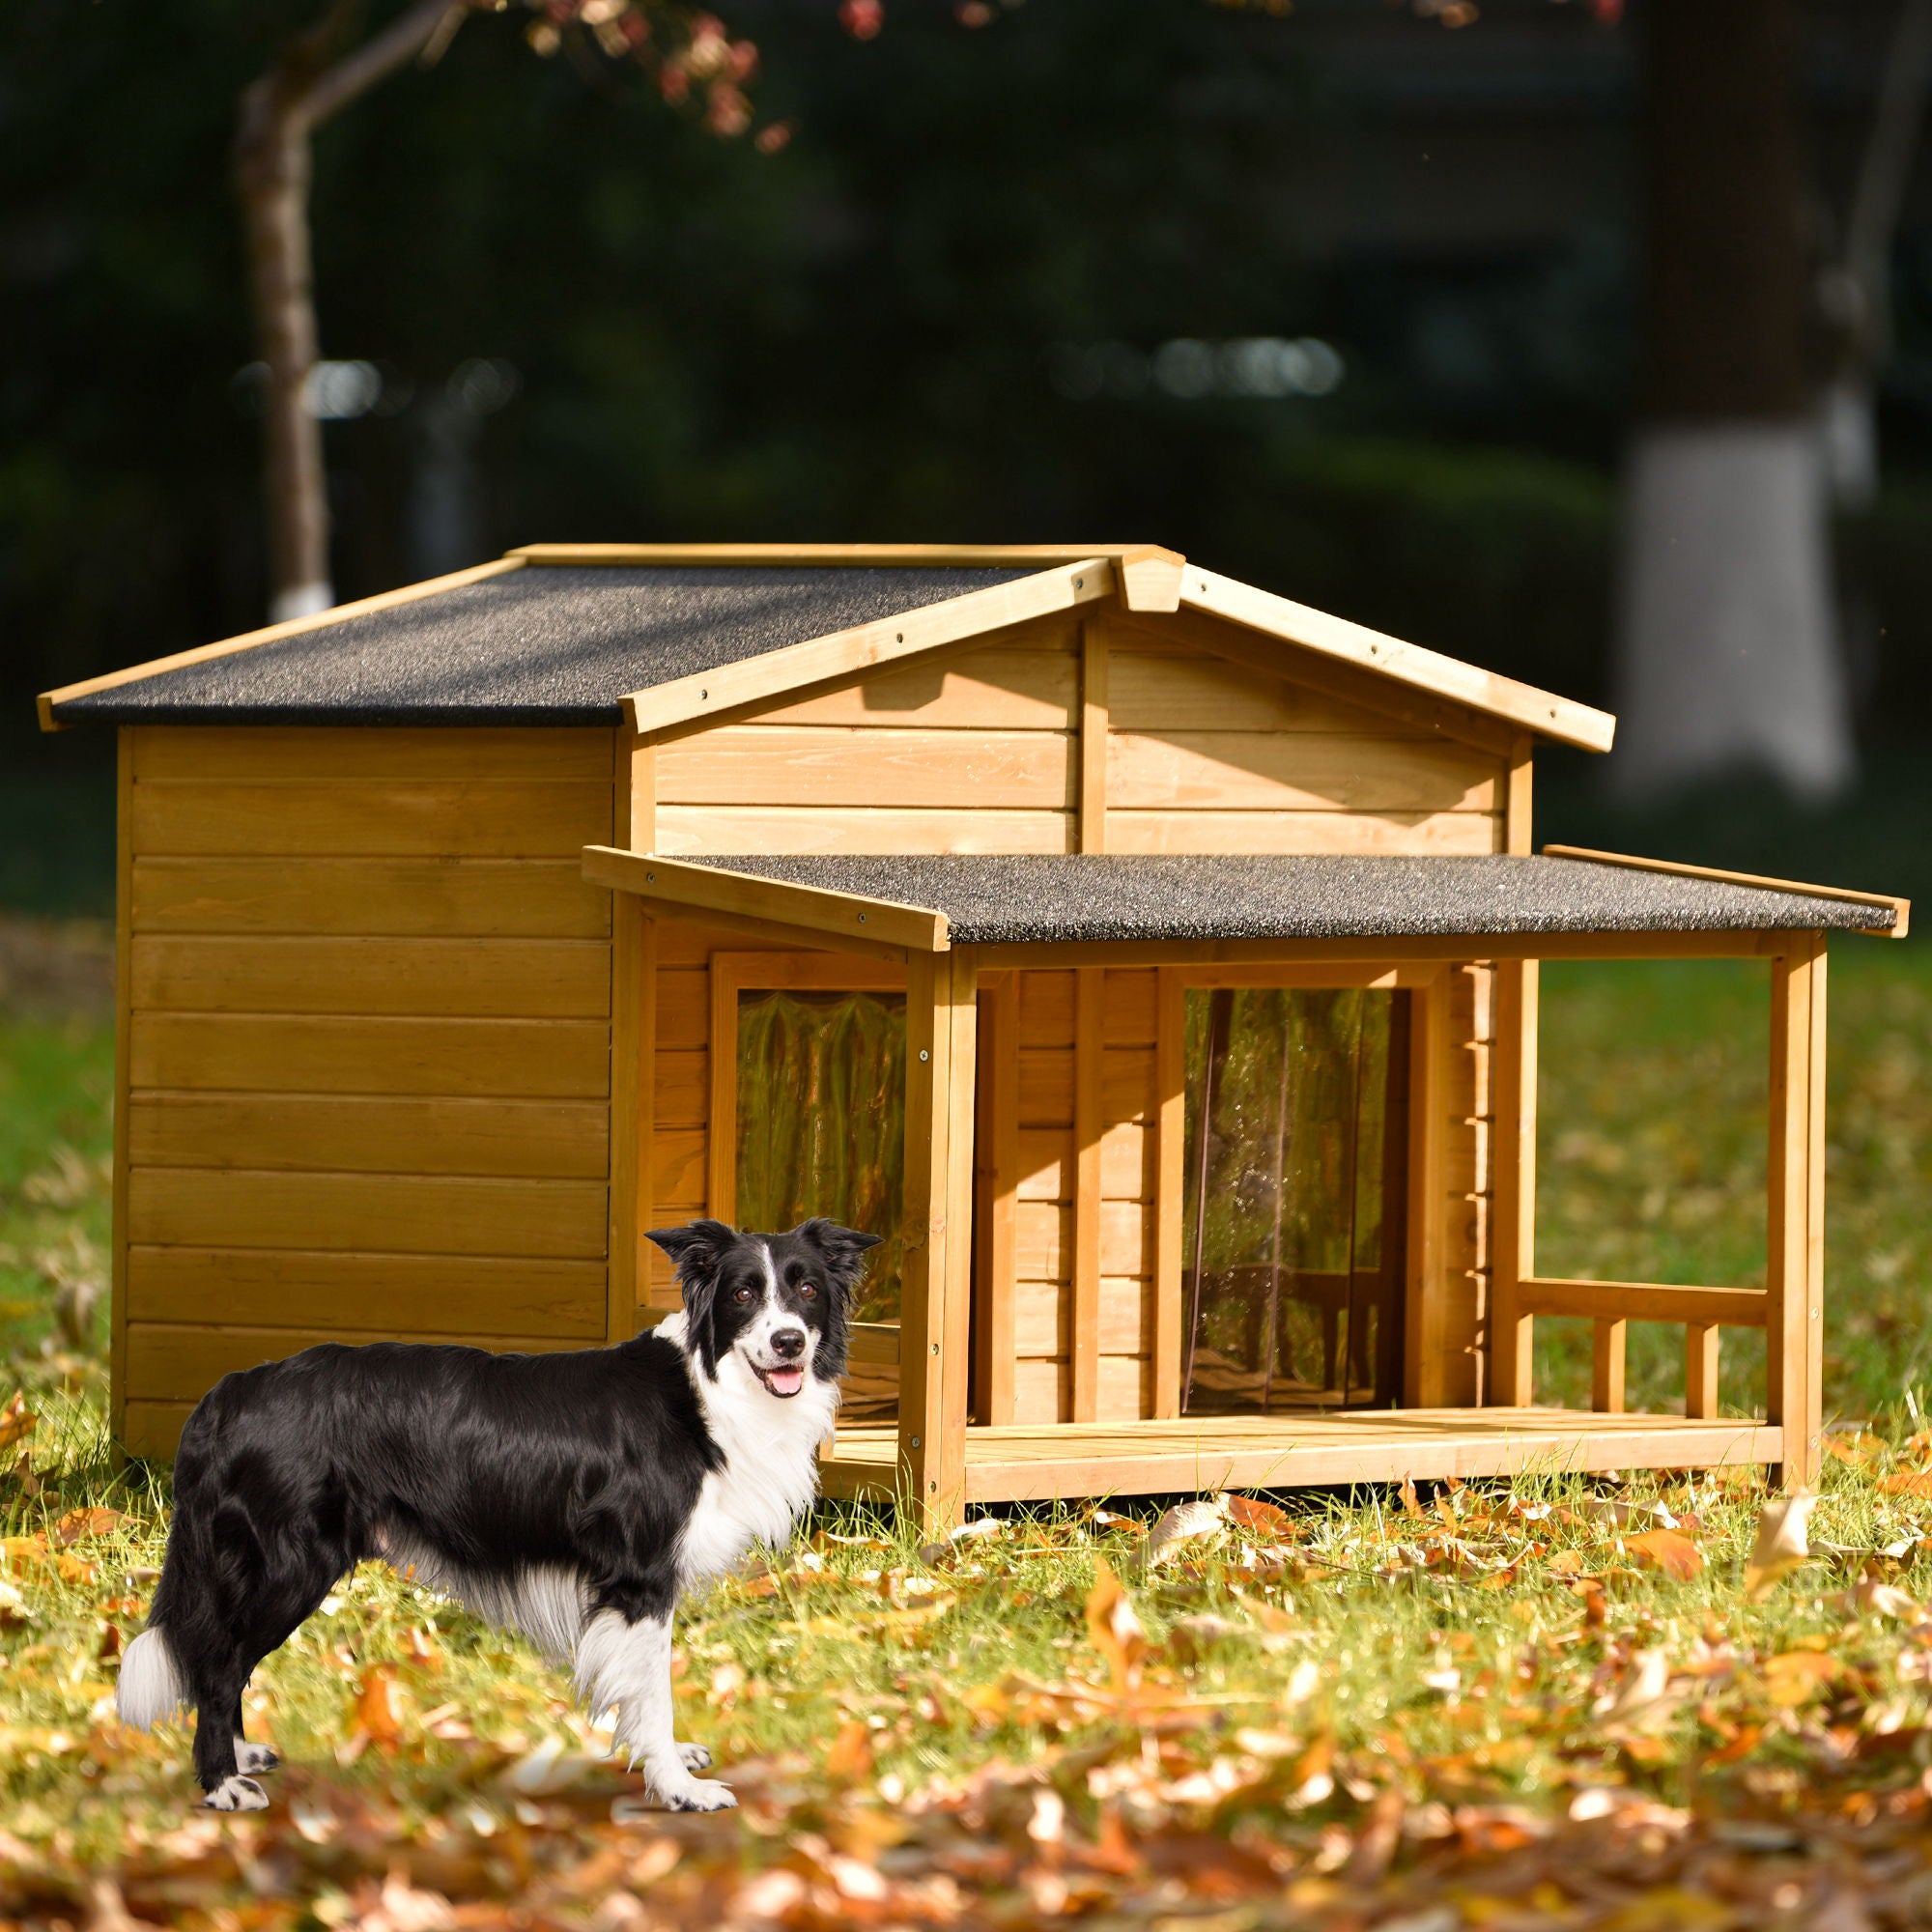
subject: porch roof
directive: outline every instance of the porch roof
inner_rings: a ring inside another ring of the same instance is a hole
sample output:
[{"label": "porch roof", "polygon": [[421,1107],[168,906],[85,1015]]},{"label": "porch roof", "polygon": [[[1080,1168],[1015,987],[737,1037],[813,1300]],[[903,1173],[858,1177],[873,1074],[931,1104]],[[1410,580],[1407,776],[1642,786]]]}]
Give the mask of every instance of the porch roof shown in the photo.
[{"label": "porch roof", "polygon": [[953,945],[1413,937],[1600,932],[1711,932],[1836,928],[1889,932],[1904,925],[1905,902],[1866,895],[1651,867],[1651,862],[1549,855],[1399,856],[949,854],[872,856],[729,856],[674,862],[939,915]]}]

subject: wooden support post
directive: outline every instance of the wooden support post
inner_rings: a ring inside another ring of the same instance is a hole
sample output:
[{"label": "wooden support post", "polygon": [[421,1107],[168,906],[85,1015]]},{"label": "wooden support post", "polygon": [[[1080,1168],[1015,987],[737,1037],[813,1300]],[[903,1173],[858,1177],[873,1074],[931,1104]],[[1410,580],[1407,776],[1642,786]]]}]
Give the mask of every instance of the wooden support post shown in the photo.
[{"label": "wooden support post", "polygon": [[972,1140],[977,1036],[977,960],[969,948],[937,954],[910,954],[907,964],[907,1062],[905,1206],[910,1234],[901,1309],[901,1373],[898,1443],[902,1492],[928,1530],[940,1530],[955,1519],[963,1505],[969,1367],[973,1200]]},{"label": "wooden support post", "polygon": [[141,727],[124,725],[117,730],[117,866],[115,974],[115,1072],[111,1186],[110,1336],[110,1438],[117,1460],[125,1453],[128,1388],[131,1009],[132,965],[131,958],[135,751]]},{"label": "wooden support post", "polygon": [[1719,1412],[1719,1331],[1716,1324],[1691,1322],[1686,1325],[1686,1416],[1693,1418],[1715,1418]]},{"label": "wooden support post", "polygon": [[1622,1413],[1626,1407],[1627,1321],[1599,1318],[1593,1324],[1592,1407],[1597,1413]]},{"label": "wooden support post", "polygon": [[1185,1074],[1185,989],[1183,969],[1164,968],[1158,973],[1157,989],[1155,1202],[1155,1238],[1152,1357],[1152,1416],[1158,1420],[1180,1414],[1183,1309]]},{"label": "wooden support post", "polygon": [[[612,1346],[635,1335],[650,1267],[642,1253],[642,1232],[650,1226],[656,1002],[656,921],[646,918],[640,901],[631,892],[612,893],[610,1004],[611,1044],[606,1341]],[[655,750],[625,727],[616,730],[613,747],[612,833],[614,843],[630,850],[651,836],[655,808]]]},{"label": "wooden support post", "polygon": [[1088,854],[1106,851],[1107,765],[1109,723],[1109,642],[1103,620],[1090,616],[1081,625],[1081,716],[1079,745],[1079,795],[1078,837],[1079,850]]},{"label": "wooden support post", "polygon": [[1102,1193],[1104,968],[1080,968],[1075,975],[1074,1114],[1075,1178],[1070,1329],[1070,1419],[1077,1424],[1097,1419],[1098,1388]]},{"label": "wooden support post", "polygon": [[1772,960],[1768,1229],[1767,1418],[1783,1431],[1782,1481],[1788,1489],[1810,1485],[1818,1474],[1822,1419],[1822,1212],[1825,1045],[1825,936],[1822,932],[1797,935],[1790,950]]},{"label": "wooden support post", "polygon": [[1436,1407],[1450,1404],[1450,1365],[1447,1358],[1448,1289],[1444,1260],[1444,1212],[1447,1199],[1442,1171],[1447,1084],[1447,1001],[1440,978],[1414,989],[1410,994],[1409,1167],[1407,1197],[1407,1259],[1403,1385],[1405,1406]]},{"label": "wooden support post", "polygon": [[1018,1093],[1017,974],[1003,972],[983,977],[979,1006],[982,1029],[977,1119],[975,1167],[979,1189],[975,1249],[975,1406],[979,1421],[993,1425],[1010,1425],[1015,1417],[1015,1294],[1017,1268]]},{"label": "wooden support post", "polygon": [[1488,1400],[1494,1405],[1518,1407],[1533,1401],[1534,1317],[1520,1309],[1521,1283],[1535,1275],[1539,983],[1537,961],[1506,960],[1495,962],[1495,1040],[1493,1052],[1492,1213]]}]

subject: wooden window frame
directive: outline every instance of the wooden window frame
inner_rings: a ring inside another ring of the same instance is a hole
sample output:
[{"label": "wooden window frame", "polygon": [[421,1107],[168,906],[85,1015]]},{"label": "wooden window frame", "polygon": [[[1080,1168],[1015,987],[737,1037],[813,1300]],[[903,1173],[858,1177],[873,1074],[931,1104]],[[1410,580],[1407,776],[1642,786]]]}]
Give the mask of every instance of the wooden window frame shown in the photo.
[{"label": "wooden window frame", "polygon": [[1185,997],[1192,990],[1405,990],[1411,993],[1406,1284],[1404,1302],[1404,1402],[1406,1406],[1433,1406],[1444,1403],[1447,1284],[1443,1268],[1447,1017],[1445,992],[1451,961],[1367,961],[1356,964],[1201,963],[1166,966],[1159,969],[1156,1053],[1157,1075],[1153,1375],[1153,1416],[1163,1420],[1180,1415],[1183,1309],[1185,1078]]}]

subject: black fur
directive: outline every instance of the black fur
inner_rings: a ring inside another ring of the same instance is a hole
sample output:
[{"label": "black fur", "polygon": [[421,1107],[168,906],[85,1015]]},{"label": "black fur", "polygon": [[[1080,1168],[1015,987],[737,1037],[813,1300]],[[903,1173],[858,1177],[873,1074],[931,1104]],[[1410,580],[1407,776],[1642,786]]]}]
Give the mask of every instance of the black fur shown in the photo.
[{"label": "black fur", "polygon": [[[683,1350],[649,1332],[617,1347],[547,1354],[496,1354],[460,1346],[325,1345],[221,1379],[187,1419],[177,1454],[175,1520],[149,1622],[162,1633],[198,1714],[194,1769],[207,1792],[236,1775],[243,1690],[258,1662],[285,1641],[358,1560],[421,1551],[448,1571],[507,1585],[533,1566],[556,1566],[582,1578],[587,1612],[668,1618],[676,1605],[678,1539],[722,1451],[707,1430]],[[734,1298],[749,1279],[764,1300],[764,1267],[753,1243],[715,1221],[651,1234],[678,1264],[691,1349],[709,1378],[754,1309]],[[812,1373],[832,1380],[844,1368],[847,1304],[873,1237],[817,1220],[768,1240],[785,1309],[820,1334]]]}]

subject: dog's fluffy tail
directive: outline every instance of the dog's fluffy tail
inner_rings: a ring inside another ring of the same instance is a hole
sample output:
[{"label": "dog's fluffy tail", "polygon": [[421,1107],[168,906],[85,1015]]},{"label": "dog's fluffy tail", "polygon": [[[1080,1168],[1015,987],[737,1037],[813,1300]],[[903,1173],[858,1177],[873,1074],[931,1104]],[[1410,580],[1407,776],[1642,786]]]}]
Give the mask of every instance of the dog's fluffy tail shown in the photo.
[{"label": "dog's fluffy tail", "polygon": [[125,1653],[118,1681],[117,1705],[121,1721],[132,1727],[147,1730],[180,1713],[189,1702],[186,1682],[163,1631],[151,1625],[134,1638]]}]

